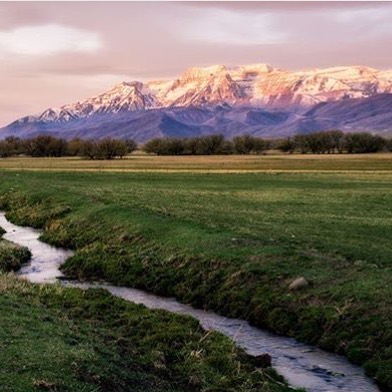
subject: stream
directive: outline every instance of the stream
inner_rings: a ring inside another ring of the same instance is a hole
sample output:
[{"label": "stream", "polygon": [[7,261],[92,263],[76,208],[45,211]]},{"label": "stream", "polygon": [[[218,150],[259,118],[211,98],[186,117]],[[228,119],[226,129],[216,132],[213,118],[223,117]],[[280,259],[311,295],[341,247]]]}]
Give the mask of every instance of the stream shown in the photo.
[{"label": "stream", "polygon": [[277,335],[252,326],[246,321],[224,317],[208,311],[199,310],[188,305],[182,304],[171,298],[160,297],[140,290],[103,284],[68,282],[62,279],[57,280],[63,276],[59,268],[62,263],[74,253],[71,251],[51,246],[39,240],[42,231],[26,227],[21,227],[13,224],[7,220],[4,213],[0,212],[0,226],[6,231],[3,238],[29,248],[32,254],[31,261],[22,267],[18,274],[30,281],[36,283],[59,283],[83,289],[92,288],[103,288],[107,290],[113,295],[138,304],[142,304],[149,308],[156,309],[162,309],[175,313],[191,316],[198,320],[204,329],[219,331],[231,339],[250,354],[255,356],[267,353],[271,355],[274,368],[285,377],[289,384],[295,387],[302,387],[311,392],[381,392],[372,380],[366,377],[362,368],[352,364],[345,358],[299,342],[293,339]]}]

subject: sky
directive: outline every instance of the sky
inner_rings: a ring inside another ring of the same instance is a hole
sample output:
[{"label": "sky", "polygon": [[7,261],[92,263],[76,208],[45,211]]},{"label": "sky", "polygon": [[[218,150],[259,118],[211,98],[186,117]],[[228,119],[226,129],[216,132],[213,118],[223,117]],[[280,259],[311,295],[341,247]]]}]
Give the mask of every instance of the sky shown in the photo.
[{"label": "sky", "polygon": [[392,57],[390,51],[392,40],[392,2],[179,2],[0,2],[0,127],[24,115],[38,113],[48,108],[78,101],[103,92],[121,81],[162,79],[175,77],[191,66],[206,66],[214,64],[234,65],[257,63],[266,63],[276,67],[293,70],[344,65],[364,65],[380,69],[392,69]]}]

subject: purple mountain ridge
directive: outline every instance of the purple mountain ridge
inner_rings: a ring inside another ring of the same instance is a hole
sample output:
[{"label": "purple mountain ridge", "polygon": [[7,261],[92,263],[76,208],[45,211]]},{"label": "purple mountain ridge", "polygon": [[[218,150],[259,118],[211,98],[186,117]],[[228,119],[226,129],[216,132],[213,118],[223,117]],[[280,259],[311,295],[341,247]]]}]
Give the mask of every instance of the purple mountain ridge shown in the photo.
[{"label": "purple mountain ridge", "polygon": [[12,135],[24,138],[45,134],[71,139],[76,137],[100,139],[105,137],[128,138],[143,142],[155,137],[185,137],[212,134],[223,134],[228,138],[245,133],[268,138],[288,136],[295,134],[332,129],[340,129],[345,132],[362,131],[392,135],[392,71],[380,71],[365,67],[340,67],[292,72],[274,68],[264,64],[227,67],[220,65],[203,68],[190,68],[177,79],[145,82],[122,82],[107,92],[81,102],[65,105],[59,108],[50,108],[39,114],[27,116],[17,120],[0,130],[0,139]]}]

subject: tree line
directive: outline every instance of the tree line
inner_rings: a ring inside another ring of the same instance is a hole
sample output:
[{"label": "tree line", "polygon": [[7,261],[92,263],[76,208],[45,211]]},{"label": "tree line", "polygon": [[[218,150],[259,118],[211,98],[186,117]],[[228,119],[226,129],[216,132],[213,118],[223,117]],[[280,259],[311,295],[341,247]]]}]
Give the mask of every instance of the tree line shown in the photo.
[{"label": "tree line", "polygon": [[117,158],[121,158],[135,150],[138,145],[132,140],[123,140],[107,138],[100,140],[89,140],[75,139],[68,141],[64,139],[46,135],[41,135],[36,137],[27,139],[22,139],[12,136],[0,141],[0,157],[4,158],[19,155],[25,155],[35,157],[51,157],[78,156],[90,159],[104,159],[109,160]]},{"label": "tree line", "polygon": [[258,154],[270,148],[270,141],[248,135],[234,137],[232,140],[226,140],[223,135],[212,135],[208,136],[187,138],[156,138],[149,141],[143,146],[143,150],[147,153],[153,153],[159,155],[217,155],[240,154]]},{"label": "tree line", "polygon": [[[222,135],[215,135],[187,138],[156,138],[149,141],[141,147],[145,153],[160,155],[218,155],[241,154],[260,154],[269,149],[276,149],[286,153],[319,154],[348,153],[373,153],[381,151],[392,151],[392,139],[387,139],[380,136],[364,132],[344,133],[338,130],[319,132],[280,139],[267,140],[249,135],[238,136],[228,140]],[[67,140],[47,135],[41,135],[33,138],[23,139],[12,136],[0,141],[0,157],[4,158],[19,155],[23,155],[35,157],[48,157],[79,156],[87,159],[106,160],[121,158],[137,149],[138,145],[135,141],[107,138],[100,140],[89,140],[77,139]]]},{"label": "tree line", "polygon": [[259,154],[269,149],[275,149],[285,152],[291,153],[298,152],[304,154],[308,153],[319,154],[346,153],[373,153],[381,151],[392,151],[392,139],[387,139],[380,136],[364,132],[348,133],[346,134],[338,130],[332,130],[330,131],[318,132],[280,139],[267,140],[247,135],[239,136],[235,137],[231,140],[227,140],[221,135],[217,135],[189,138],[160,138],[152,139],[143,146],[143,150],[148,153],[153,153],[159,155],[207,155],[230,154]]},{"label": "tree line", "polygon": [[380,136],[364,132],[344,133],[338,130],[331,130],[333,131],[317,132],[304,135],[298,135],[277,141],[276,148],[284,152],[295,153],[293,152],[320,154],[343,153],[373,153],[381,151],[392,151],[392,139],[387,139]]}]

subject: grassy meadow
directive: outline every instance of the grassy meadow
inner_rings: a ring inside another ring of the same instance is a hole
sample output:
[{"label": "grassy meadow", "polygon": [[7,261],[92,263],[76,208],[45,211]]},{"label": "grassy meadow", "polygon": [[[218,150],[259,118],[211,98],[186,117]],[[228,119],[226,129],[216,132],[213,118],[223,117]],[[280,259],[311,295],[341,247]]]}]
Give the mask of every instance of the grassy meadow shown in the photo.
[{"label": "grassy meadow", "polygon": [[[392,163],[387,153],[368,156],[302,156],[230,157],[226,164],[234,170],[255,170],[248,173],[215,173],[225,163],[223,157],[212,157],[205,160],[193,157],[185,162],[198,167],[186,173],[154,172],[159,166],[169,170],[182,170],[181,158],[133,158],[105,163],[115,170],[101,173],[93,171],[77,172],[75,165],[82,165],[83,160],[57,160],[58,170],[38,170],[45,160],[33,160],[28,170],[3,170],[0,174],[0,204],[14,223],[46,228],[42,239],[50,243],[75,249],[76,253],[62,268],[67,275],[81,279],[104,279],[117,284],[140,288],[163,295],[175,296],[182,301],[204,308],[213,309],[226,315],[248,319],[253,323],[345,355],[353,362],[363,364],[367,372],[385,386],[392,387],[392,268],[392,229]],[[287,288],[294,279],[303,276],[310,282],[309,286],[297,291],[291,291]],[[134,172],[133,159],[149,159],[152,171]],[[99,162],[84,162],[90,170]],[[12,160],[3,160],[0,166],[11,165]],[[127,165],[120,174],[116,165]]]}]

